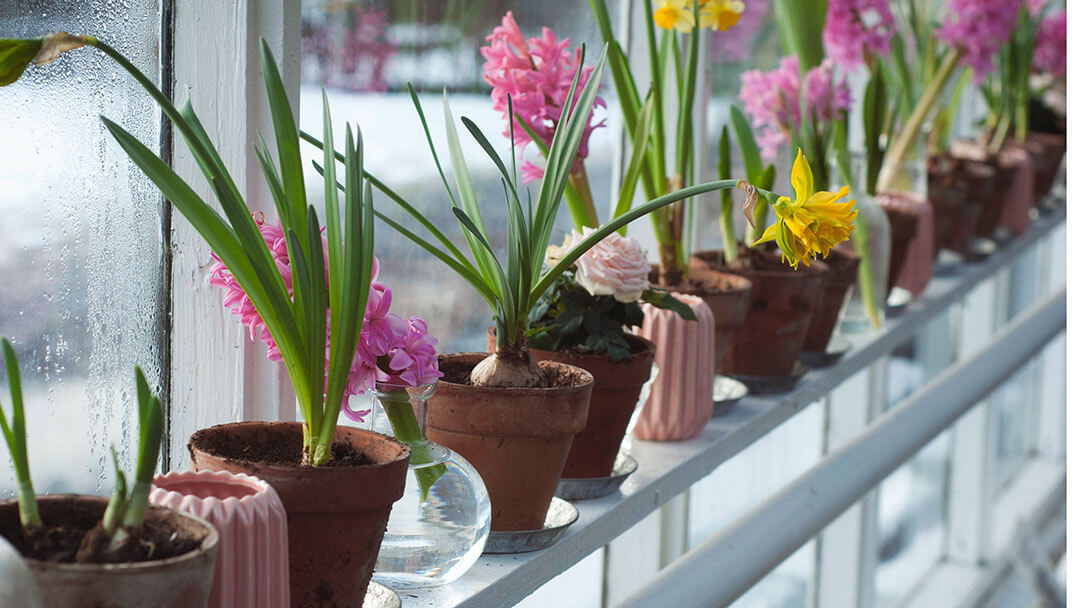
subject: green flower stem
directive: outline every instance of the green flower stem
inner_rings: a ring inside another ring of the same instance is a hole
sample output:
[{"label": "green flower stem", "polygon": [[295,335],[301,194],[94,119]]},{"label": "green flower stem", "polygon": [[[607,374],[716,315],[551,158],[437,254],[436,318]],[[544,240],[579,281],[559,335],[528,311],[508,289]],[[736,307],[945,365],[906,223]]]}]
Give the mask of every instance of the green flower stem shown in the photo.
[{"label": "green flower stem", "polygon": [[599,220],[586,171],[582,162],[577,162],[571,170],[568,179],[568,187],[564,193],[575,227],[579,230],[583,227],[595,228],[599,226]]},{"label": "green flower stem", "polygon": [[958,50],[952,48],[923,94],[895,142],[890,145],[877,181],[878,191],[883,192],[895,189],[907,154],[914,144],[925,122],[957,66],[961,56]]},{"label": "green flower stem", "polygon": [[[407,444],[412,450],[410,465],[421,465],[431,463],[437,459],[431,443],[424,435],[411,404],[407,390],[400,389],[388,393],[390,397],[379,397],[381,403],[397,439]],[[433,466],[413,468],[420,488],[422,501],[427,499],[428,492],[434,484],[447,470],[446,465],[441,462]]]},{"label": "green flower stem", "polygon": [[27,534],[32,534],[43,527],[37,505],[35,491],[30,480],[19,480],[17,494],[17,498],[20,521],[24,531]]}]

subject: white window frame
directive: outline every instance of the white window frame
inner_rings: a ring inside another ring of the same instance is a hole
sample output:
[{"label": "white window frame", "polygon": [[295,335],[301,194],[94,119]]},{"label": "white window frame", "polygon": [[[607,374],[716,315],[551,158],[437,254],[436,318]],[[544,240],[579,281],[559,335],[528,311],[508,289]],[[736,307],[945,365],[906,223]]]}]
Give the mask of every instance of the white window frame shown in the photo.
[{"label": "white window frame", "polygon": [[[252,148],[260,133],[267,135],[268,145],[273,146],[272,130],[260,66],[260,36],[265,37],[277,60],[289,98],[295,109],[299,94],[300,8],[299,0],[236,0],[232,2],[203,1],[175,2],[173,19],[174,59],[172,70],[177,101],[190,89],[193,105],[250,207],[271,214],[275,211]],[[292,420],[295,416],[295,400],[286,371],[266,359],[266,346],[248,340],[247,330],[221,305],[222,293],[207,284],[211,250],[186,220],[174,213],[170,238],[172,266],[172,311],[170,369],[169,468],[188,469],[187,438],[198,428],[240,420]],[[208,202],[216,199],[181,138],[174,138],[172,156],[174,169]]]}]

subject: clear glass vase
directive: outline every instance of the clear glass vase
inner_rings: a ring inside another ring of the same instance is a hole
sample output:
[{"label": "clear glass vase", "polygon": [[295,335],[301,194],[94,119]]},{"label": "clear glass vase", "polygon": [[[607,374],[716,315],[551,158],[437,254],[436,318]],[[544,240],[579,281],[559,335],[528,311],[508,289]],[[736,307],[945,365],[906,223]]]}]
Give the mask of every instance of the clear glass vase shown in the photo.
[{"label": "clear glass vase", "polygon": [[413,449],[404,495],[393,507],[376,563],[373,580],[396,589],[433,587],[452,582],[464,574],[481,555],[490,529],[491,511],[488,493],[478,472],[463,457],[452,450],[426,439],[424,431],[428,402],[435,390],[435,384],[413,387],[378,382],[373,394],[369,429],[395,436]]},{"label": "clear glass vase", "polygon": [[[840,332],[847,334],[855,334],[874,329],[884,320],[886,304],[891,247],[891,231],[888,216],[876,198],[865,191],[867,165],[864,154],[852,151],[850,158],[853,182],[850,186],[850,197],[855,200],[858,211],[856,234],[853,234],[852,242],[861,259],[855,288],[849,291],[848,298],[843,307],[840,319]],[[844,185],[839,169],[835,167],[829,172],[833,178],[832,190],[836,190]],[[871,311],[876,311],[876,323]],[[874,306],[869,306],[868,301],[874,302]]]}]

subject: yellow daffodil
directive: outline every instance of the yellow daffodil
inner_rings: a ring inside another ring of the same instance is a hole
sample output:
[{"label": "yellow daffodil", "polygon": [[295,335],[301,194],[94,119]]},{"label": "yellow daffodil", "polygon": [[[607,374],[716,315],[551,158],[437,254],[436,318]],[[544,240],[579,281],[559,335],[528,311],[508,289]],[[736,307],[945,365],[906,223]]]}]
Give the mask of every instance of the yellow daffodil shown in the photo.
[{"label": "yellow daffodil", "polygon": [[683,33],[690,33],[695,25],[692,0],[663,0],[654,13],[654,21],[660,28],[668,30],[674,29]]},{"label": "yellow daffodil", "polygon": [[845,186],[835,193],[826,191],[814,192],[814,179],[808,163],[800,149],[790,175],[795,195],[794,202],[788,197],[780,197],[773,206],[777,216],[777,223],[769,227],[755,245],[775,239],[781,250],[784,258],[795,269],[800,262],[808,266],[811,259],[820,256],[826,258],[833,247],[848,239],[854,228],[854,220],[858,212],[854,208],[854,200],[840,201],[849,193],[849,187]]},{"label": "yellow daffodil", "polygon": [[702,27],[710,27],[715,31],[726,31],[738,22],[745,8],[745,4],[739,0],[702,0],[700,12]]}]

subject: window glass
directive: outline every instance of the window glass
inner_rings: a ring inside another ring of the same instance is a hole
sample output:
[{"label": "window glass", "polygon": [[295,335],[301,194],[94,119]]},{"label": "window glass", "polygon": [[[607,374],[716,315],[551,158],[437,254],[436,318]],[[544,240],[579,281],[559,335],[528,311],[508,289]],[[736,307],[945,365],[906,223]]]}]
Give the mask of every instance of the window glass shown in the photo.
[{"label": "window glass", "polygon": [[[510,140],[503,135],[507,125],[493,107],[490,85],[483,80],[480,46],[509,10],[527,38],[540,36],[542,27],[549,27],[559,39],[569,39],[569,50],[586,43],[586,65],[594,65],[602,45],[587,2],[552,10],[549,3],[518,0],[478,1],[472,0],[342,1],[305,0],[302,12],[302,80],[300,102],[300,126],[319,136],[322,131],[321,85],[326,88],[335,124],[341,128],[334,137],[343,142],[345,121],[359,126],[365,140],[365,168],[396,190],[464,250],[464,237],[450,211],[450,202],[435,167],[418,118],[406,88],[411,81],[418,93],[441,160],[453,187],[441,95],[446,90],[454,116],[473,119],[505,161],[509,160]],[[381,279],[393,289],[393,308],[398,314],[422,316],[440,342],[440,352],[484,350],[484,331],[491,323],[491,311],[470,286],[442,263],[382,223],[376,228],[376,252],[382,267]],[[458,131],[490,235],[502,260],[505,243],[505,199],[496,168],[459,121]],[[607,212],[612,154],[611,128],[599,128],[591,136],[586,169],[600,216]],[[375,207],[419,233],[424,230],[387,198],[376,192]],[[321,178],[313,169],[308,173],[309,197],[317,209],[322,207]],[[559,241],[572,226],[564,210],[554,228],[553,241]],[[610,106],[616,102],[609,78],[600,94]],[[538,153],[532,144],[517,159],[538,162]],[[321,153],[310,147],[305,152],[321,163]],[[596,123],[607,114],[601,107],[593,116]],[[536,197],[538,183],[529,186]]]},{"label": "window glass", "polygon": [[[103,492],[113,484],[109,444],[116,442],[122,461],[133,467],[130,445],[135,432],[133,365],[141,365],[154,385],[161,387],[166,325],[162,197],[107,133],[98,116],[104,115],[122,125],[152,149],[158,149],[160,116],[152,100],[119,66],[92,48],[69,52],[47,67],[30,68],[19,82],[0,89],[0,213],[5,231],[0,243],[0,335],[10,337],[21,361],[27,410],[31,472],[38,492]],[[160,9],[158,0],[132,0],[122,3],[8,0],[0,4],[0,32],[11,37],[34,37],[58,30],[95,35],[114,46],[155,79],[159,71]],[[4,449],[0,471],[0,495],[12,495],[16,484]],[[3,378],[0,403],[10,412],[10,398]]]}]

